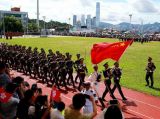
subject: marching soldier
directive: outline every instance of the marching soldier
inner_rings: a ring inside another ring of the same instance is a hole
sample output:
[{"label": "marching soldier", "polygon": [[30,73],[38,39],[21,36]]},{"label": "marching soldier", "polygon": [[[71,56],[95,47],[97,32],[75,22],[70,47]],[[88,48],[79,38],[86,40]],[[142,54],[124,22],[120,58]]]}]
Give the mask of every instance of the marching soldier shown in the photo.
[{"label": "marching soldier", "polygon": [[49,48],[49,52],[48,50],[49,54],[47,56],[48,61],[51,62],[54,55],[53,51],[50,49]]},{"label": "marching soldier", "polygon": [[25,73],[25,64],[26,66],[25,62],[26,63],[24,58],[25,56],[24,52],[20,60],[21,71],[24,73]]},{"label": "marching soldier", "polygon": [[67,51],[66,56],[65,60],[67,61],[70,60],[70,55]]},{"label": "marching soldier", "polygon": [[33,65],[34,63],[33,70],[34,78],[36,78],[40,77],[39,68],[39,57],[38,56],[34,56]]},{"label": "marching soldier", "polygon": [[63,82],[63,86],[67,89],[68,89],[66,82],[66,76],[67,74],[66,67],[64,59],[63,58],[60,62],[59,60],[59,70],[58,68],[59,72],[59,80],[60,86]]},{"label": "marching soldier", "polygon": [[69,54],[68,59],[66,62],[67,73],[68,75],[67,84],[71,85],[70,84],[70,81],[75,89],[75,86],[73,78],[73,65],[74,63],[71,59],[72,55],[70,55]]},{"label": "marching soldier", "polygon": [[112,73],[114,81],[114,86],[112,90],[112,92],[113,94],[116,88],[117,88],[121,96],[124,101],[127,100],[124,95],[121,89],[121,87],[119,83],[120,83],[120,81],[122,73],[120,68],[119,67],[119,63],[117,62],[114,63],[114,68],[112,69]]},{"label": "marching soldier", "polygon": [[104,92],[102,96],[102,100],[105,101],[106,101],[105,98],[106,95],[109,91],[110,96],[114,99],[115,99],[115,97],[112,92],[111,89],[110,85],[111,87],[111,80],[112,76],[111,72],[111,68],[109,68],[108,62],[103,65],[105,67],[105,71],[104,69],[103,74],[105,79],[104,83],[106,87]]},{"label": "marching soldier", "polygon": [[77,73],[76,77],[75,78],[75,83],[78,83],[77,80],[79,77],[78,67],[80,63],[80,54],[75,55],[77,56],[77,59],[74,64],[74,67]]},{"label": "marching soldier", "polygon": [[26,75],[28,72],[31,77],[32,72],[32,59],[31,54],[28,54],[28,60],[26,62],[27,67],[26,71]]},{"label": "marching soldier", "polygon": [[51,78],[53,86],[55,83],[57,87],[59,90],[60,88],[58,80],[58,62],[56,61],[52,61],[50,64],[50,69],[51,75],[50,80]]},{"label": "marching soldier", "polygon": [[154,71],[156,68],[156,67],[152,61],[152,59],[150,56],[148,59],[148,63],[146,69],[146,84],[147,82],[146,86],[149,86],[149,77],[151,81],[151,83],[150,87],[152,88],[154,83],[153,75]]},{"label": "marching soldier", "polygon": [[[49,85],[48,74],[48,62],[45,58],[44,62],[42,72],[43,70],[43,74],[42,78],[43,80],[42,81],[44,82],[48,84],[46,85]],[[46,81],[44,81],[44,80],[45,80]]]},{"label": "marching soldier", "polygon": [[80,63],[78,67],[78,70],[80,82],[78,88],[79,92],[81,89],[81,87],[84,81],[86,74],[87,73],[88,73],[87,67],[86,66],[83,61],[85,60],[82,58],[80,60]]}]

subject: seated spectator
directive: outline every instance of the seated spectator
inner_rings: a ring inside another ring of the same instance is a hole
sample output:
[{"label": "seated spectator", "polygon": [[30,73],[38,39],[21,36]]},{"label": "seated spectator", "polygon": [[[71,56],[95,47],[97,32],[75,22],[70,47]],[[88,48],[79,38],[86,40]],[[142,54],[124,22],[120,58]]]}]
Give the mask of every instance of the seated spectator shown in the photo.
[{"label": "seated spectator", "polygon": [[12,82],[17,84],[18,86],[18,87],[15,94],[14,94],[16,98],[17,95],[19,99],[23,99],[24,97],[25,88],[24,83],[24,78],[23,78],[19,76],[14,78],[13,77]]},{"label": "seated spectator", "polygon": [[50,119],[64,119],[64,115],[63,117],[62,112],[65,108],[65,104],[63,102],[59,102],[57,106],[57,109],[55,109],[51,108],[50,115]]},{"label": "seated spectator", "polygon": [[[16,117],[17,108],[19,101],[20,100],[14,97],[12,95],[9,100],[7,101],[9,102],[4,103],[0,102],[0,116],[1,114],[0,118],[3,119],[12,119]],[[8,85],[6,87],[5,91],[8,93],[13,94],[18,86],[17,84],[13,83],[8,83]]]},{"label": "seated spectator", "polygon": [[29,90],[30,88],[30,86],[28,82],[26,81],[24,81],[25,91]]},{"label": "seated spectator", "polygon": [[20,103],[18,104],[17,113],[17,117],[20,119],[28,119],[29,118],[28,115],[28,110],[31,105],[34,105],[33,99],[34,95],[34,92],[32,90],[28,90],[24,93],[24,97],[21,101],[20,99]]},{"label": "seated spectator", "polygon": [[38,87],[36,83],[34,84],[32,84],[31,89],[31,90],[35,92],[36,90],[37,92]]},{"label": "seated spectator", "polygon": [[58,89],[56,85],[53,85],[50,96],[50,102],[53,108],[57,108],[58,103],[61,102],[61,93],[59,89]]},{"label": "seated spectator", "polygon": [[109,106],[105,113],[104,118],[105,119],[123,119],[122,113],[118,106],[114,105],[110,105],[112,106]]},{"label": "seated spectator", "polygon": [[12,75],[11,75],[9,67],[6,65],[5,73],[9,76],[10,79],[12,79]]},{"label": "seated spectator", "polygon": [[31,89],[32,90],[34,94],[33,101],[37,100],[36,99],[40,94],[39,93],[37,84],[32,84]]},{"label": "seated spectator", "polygon": [[90,101],[92,102],[93,108],[93,113],[87,114],[82,114],[80,111],[85,104],[86,103],[86,99],[84,94],[78,93],[79,94],[75,94],[72,99],[72,105],[65,109],[65,119],[93,119],[97,114],[97,110],[95,102],[93,98],[93,97],[90,96]]},{"label": "seated spectator", "polygon": [[38,88],[38,94],[39,96],[42,95],[42,88]]},{"label": "seated spectator", "polygon": [[100,119],[124,119],[121,108],[120,107],[120,102],[119,104],[118,100],[111,100],[110,99],[108,108],[104,109],[102,113],[103,114],[101,114],[97,117]]},{"label": "seated spectator", "polygon": [[45,94],[44,96],[40,95],[42,96],[38,96],[35,101],[35,105],[31,105],[28,110],[29,119],[41,119],[48,108],[48,98]]},{"label": "seated spectator", "polygon": [[6,73],[6,67],[5,63],[1,62],[0,63],[0,87],[6,87],[6,85],[10,82],[11,82],[10,78],[9,77]]}]

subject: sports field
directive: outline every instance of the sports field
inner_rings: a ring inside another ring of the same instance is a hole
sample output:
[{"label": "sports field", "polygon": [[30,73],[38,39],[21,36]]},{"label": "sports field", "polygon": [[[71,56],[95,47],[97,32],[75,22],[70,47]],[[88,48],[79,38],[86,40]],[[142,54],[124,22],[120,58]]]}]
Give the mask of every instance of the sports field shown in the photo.
[{"label": "sports field", "polygon": [[[143,92],[153,95],[158,96],[160,96],[160,42],[149,42],[151,43],[146,43],[142,44],[138,43],[132,43],[134,44],[130,47],[128,49],[123,56],[120,61],[120,66],[122,67],[123,71],[123,75],[121,80],[121,84],[125,87],[129,88]],[[76,59],[75,54],[79,53],[85,58],[85,62],[87,65],[90,74],[92,71],[92,66],[90,58],[90,52],[91,48],[94,43],[105,42],[116,42],[119,40],[115,39],[109,39],[93,38],[73,37],[57,37],[53,38],[16,38],[12,40],[8,40],[0,39],[0,42],[6,42],[10,44],[16,44],[34,47],[43,48],[47,51],[48,49],[52,49],[54,51],[60,50],[62,53],[69,52],[73,55],[73,59]],[[147,62],[148,55],[149,56],[151,56],[157,68],[154,75],[155,82],[154,87],[156,87],[152,89],[148,87],[145,87],[145,69]],[[99,64],[100,70],[104,69],[103,68],[103,63],[107,61],[107,63],[108,61],[110,66],[113,66],[113,61],[111,60],[107,60]]]}]

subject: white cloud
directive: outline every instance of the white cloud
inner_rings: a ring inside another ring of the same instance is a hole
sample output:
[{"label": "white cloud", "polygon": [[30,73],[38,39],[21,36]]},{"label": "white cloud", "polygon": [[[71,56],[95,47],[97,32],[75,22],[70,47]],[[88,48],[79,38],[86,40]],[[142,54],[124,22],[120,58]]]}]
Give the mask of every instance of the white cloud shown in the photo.
[{"label": "white cloud", "polygon": [[[42,20],[42,16],[46,16],[47,21],[48,20],[55,20],[63,22],[68,22],[69,17],[71,17],[72,19],[73,14],[77,14],[80,18],[81,13],[86,15],[91,13],[92,17],[95,16],[96,6],[96,1],[100,1],[101,3],[101,20],[106,22],[115,23],[115,24],[121,22],[128,22],[129,20],[129,16],[128,16],[131,12],[133,15],[133,22],[136,23],[140,23],[139,19],[142,18],[146,23],[149,22],[155,22],[159,20],[160,18],[159,14],[157,16],[158,8],[159,4],[160,6],[160,2],[155,2],[152,0],[126,0],[126,2],[123,0],[39,0],[40,2],[40,17]],[[10,10],[10,7],[17,6],[21,6],[21,10],[23,11],[27,11],[29,13],[29,17],[32,18],[36,18],[36,1],[38,0],[0,0],[0,9],[9,10]]]},{"label": "white cloud", "polygon": [[139,12],[142,13],[155,13],[159,12],[158,8],[157,8],[156,4],[155,4],[150,0],[136,0],[136,1],[132,3],[134,8]]}]

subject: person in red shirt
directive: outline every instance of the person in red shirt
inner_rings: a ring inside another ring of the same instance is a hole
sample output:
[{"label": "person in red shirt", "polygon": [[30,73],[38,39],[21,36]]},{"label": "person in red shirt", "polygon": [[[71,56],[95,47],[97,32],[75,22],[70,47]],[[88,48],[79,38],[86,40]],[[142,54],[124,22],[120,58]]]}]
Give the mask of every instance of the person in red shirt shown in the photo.
[{"label": "person in red shirt", "polygon": [[61,96],[60,98],[61,93],[56,86],[57,85],[53,85],[51,92],[50,98],[50,102],[53,106],[53,108],[56,108],[59,102],[61,102]]}]

